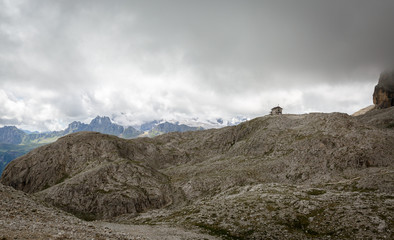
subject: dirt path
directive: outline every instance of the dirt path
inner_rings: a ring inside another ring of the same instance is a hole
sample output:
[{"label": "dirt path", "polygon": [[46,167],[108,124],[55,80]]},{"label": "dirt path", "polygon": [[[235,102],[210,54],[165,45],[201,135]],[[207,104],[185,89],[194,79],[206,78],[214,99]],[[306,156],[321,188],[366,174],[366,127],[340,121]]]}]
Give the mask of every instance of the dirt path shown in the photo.
[{"label": "dirt path", "polygon": [[114,232],[130,233],[135,236],[138,236],[144,239],[157,240],[187,240],[198,239],[216,240],[220,238],[218,238],[205,234],[200,233],[196,231],[183,229],[183,228],[164,225],[130,225],[113,223],[105,222],[95,222],[98,226],[103,227],[109,229]]}]

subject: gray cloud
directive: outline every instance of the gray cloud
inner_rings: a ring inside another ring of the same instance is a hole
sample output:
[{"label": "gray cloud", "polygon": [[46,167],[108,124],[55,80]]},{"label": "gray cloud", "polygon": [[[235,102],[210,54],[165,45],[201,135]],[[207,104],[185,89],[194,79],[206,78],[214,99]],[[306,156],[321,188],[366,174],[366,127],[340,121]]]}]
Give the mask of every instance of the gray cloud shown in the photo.
[{"label": "gray cloud", "polygon": [[[174,0],[152,1],[53,1],[49,0],[27,1],[0,1],[0,90],[4,90],[0,97],[4,103],[0,118],[0,122],[8,122],[12,119],[26,127],[33,123],[42,129],[58,127],[70,120],[80,120],[95,116],[126,112],[137,122],[157,118],[184,116],[213,117],[240,115],[257,116],[267,112],[272,104],[284,104],[290,112],[301,112],[314,110],[329,111],[336,109],[347,112],[355,111],[371,102],[366,88],[376,84],[380,72],[394,65],[394,32],[390,30],[394,21],[394,2],[390,0],[371,1],[363,0],[346,0],[320,1],[313,0],[283,1],[237,1],[233,0],[189,1]],[[338,91],[351,91],[359,88],[359,94],[347,94],[353,98],[338,98]],[[329,92],[323,98],[319,91]],[[14,111],[14,106],[19,106],[19,111]],[[41,116],[30,116],[38,112]]]}]

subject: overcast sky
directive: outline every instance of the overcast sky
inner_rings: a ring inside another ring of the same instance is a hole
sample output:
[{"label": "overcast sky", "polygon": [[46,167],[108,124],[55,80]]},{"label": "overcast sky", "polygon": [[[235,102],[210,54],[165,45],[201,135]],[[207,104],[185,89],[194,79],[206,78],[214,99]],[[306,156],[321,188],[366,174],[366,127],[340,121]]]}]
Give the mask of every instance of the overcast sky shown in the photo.
[{"label": "overcast sky", "polygon": [[98,115],[110,116],[121,124],[137,124],[148,120],[196,118],[202,119],[229,118],[233,116],[255,117],[268,114],[270,109],[278,104],[283,107],[285,113],[330,112],[334,111],[352,113],[372,103],[373,88],[377,83],[380,72],[394,66],[394,0],[388,0],[291,0],[287,1],[209,0],[159,0],[155,1],[85,0],[0,0],[0,125],[16,125],[26,129],[43,131],[65,128],[72,120],[86,121]]}]

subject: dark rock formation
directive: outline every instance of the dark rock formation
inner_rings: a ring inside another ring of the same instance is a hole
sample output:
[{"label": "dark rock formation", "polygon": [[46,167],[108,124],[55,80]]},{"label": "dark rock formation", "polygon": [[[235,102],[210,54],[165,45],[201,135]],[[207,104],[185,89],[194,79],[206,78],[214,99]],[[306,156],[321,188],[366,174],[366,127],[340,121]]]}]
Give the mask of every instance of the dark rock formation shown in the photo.
[{"label": "dark rock formation", "polygon": [[378,108],[387,108],[393,106],[394,106],[394,71],[386,71],[388,72],[383,72],[380,76],[379,81],[375,88],[373,95],[373,102],[377,107]]}]

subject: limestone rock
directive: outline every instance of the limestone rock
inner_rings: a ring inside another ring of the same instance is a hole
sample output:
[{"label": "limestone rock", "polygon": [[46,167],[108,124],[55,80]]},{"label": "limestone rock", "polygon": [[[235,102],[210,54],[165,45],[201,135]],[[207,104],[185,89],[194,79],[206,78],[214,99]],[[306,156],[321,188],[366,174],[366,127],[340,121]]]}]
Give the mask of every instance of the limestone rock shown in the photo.
[{"label": "limestone rock", "polygon": [[383,72],[380,76],[379,81],[375,88],[373,95],[373,103],[379,108],[387,108],[393,106],[394,106],[394,71],[390,71],[392,72]]},{"label": "limestone rock", "polygon": [[30,193],[35,193],[47,202],[87,219],[108,218],[125,213],[136,214],[145,210],[170,205],[177,196],[177,192],[173,188],[168,177],[147,165],[132,158],[138,150],[136,146],[128,144],[126,140],[112,136],[89,132],[81,132],[69,135],[60,139],[54,143],[34,150],[25,156],[10,163],[3,173],[1,181],[17,189]]}]

